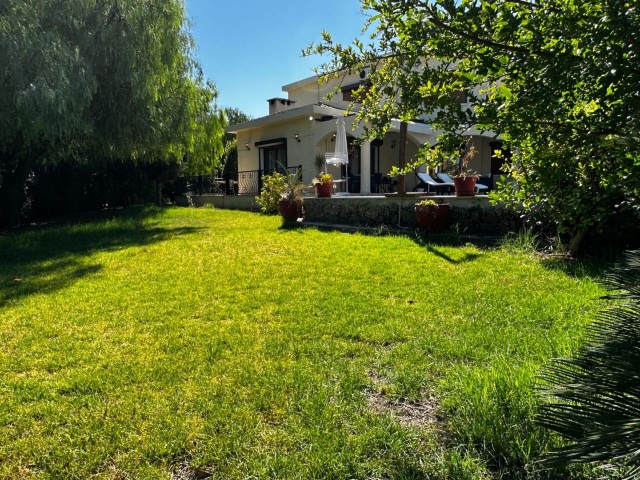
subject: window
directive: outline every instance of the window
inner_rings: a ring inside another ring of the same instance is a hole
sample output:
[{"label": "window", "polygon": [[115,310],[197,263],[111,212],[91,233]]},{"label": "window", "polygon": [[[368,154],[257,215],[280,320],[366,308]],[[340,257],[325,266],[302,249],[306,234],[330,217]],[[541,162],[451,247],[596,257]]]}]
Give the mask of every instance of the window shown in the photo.
[{"label": "window", "polygon": [[355,95],[355,91],[362,87],[365,94],[367,89],[369,88],[370,84],[366,82],[362,82],[358,83],[341,87],[342,94],[343,98],[343,101],[353,102],[358,100]]},{"label": "window", "polygon": [[286,139],[282,138],[258,142],[254,145],[259,148],[260,164],[260,168],[265,175],[271,174],[276,171],[282,172],[287,166],[287,146]]}]

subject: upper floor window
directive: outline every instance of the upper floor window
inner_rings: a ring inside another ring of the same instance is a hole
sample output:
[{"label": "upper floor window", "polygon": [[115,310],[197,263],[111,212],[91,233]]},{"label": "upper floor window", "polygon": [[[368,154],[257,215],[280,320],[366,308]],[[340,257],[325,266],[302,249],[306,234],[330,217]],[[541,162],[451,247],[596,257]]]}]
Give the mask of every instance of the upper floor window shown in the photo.
[{"label": "upper floor window", "polygon": [[360,83],[345,86],[341,87],[342,94],[343,98],[343,101],[353,102],[358,100],[355,94],[355,91],[362,87],[365,94],[370,85],[368,82],[358,82]]}]

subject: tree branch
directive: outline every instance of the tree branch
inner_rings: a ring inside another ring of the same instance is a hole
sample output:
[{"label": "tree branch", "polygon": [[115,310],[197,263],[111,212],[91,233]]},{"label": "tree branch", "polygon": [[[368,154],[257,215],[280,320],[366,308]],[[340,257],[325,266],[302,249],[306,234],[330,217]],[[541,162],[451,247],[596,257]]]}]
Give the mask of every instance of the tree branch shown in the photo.
[{"label": "tree branch", "polygon": [[437,17],[436,15],[430,15],[429,20],[438,27],[448,32],[462,37],[474,43],[495,48],[501,50],[513,52],[523,53],[527,55],[537,55],[549,58],[554,56],[544,51],[535,50],[531,50],[528,48],[516,45],[510,45],[477,36],[457,29],[453,27]]}]

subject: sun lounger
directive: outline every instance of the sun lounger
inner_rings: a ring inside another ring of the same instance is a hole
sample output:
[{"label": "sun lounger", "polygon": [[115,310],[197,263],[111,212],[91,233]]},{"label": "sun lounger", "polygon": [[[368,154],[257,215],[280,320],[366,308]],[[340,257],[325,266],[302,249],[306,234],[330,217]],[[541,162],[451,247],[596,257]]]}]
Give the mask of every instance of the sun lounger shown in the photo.
[{"label": "sun lounger", "polygon": [[432,190],[438,193],[446,192],[450,192],[454,187],[453,182],[439,182],[433,179],[429,174],[421,172],[417,172],[416,175],[419,178],[419,182],[414,189],[414,191],[420,188],[427,192],[431,192]]}]

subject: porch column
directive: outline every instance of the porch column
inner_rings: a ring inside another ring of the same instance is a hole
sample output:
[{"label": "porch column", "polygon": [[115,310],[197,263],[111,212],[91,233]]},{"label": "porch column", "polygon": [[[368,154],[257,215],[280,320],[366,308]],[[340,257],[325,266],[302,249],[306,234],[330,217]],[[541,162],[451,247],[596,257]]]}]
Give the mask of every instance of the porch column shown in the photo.
[{"label": "porch column", "polygon": [[360,193],[367,194],[371,193],[371,161],[370,157],[371,147],[371,143],[368,141],[364,141],[360,146]]}]

